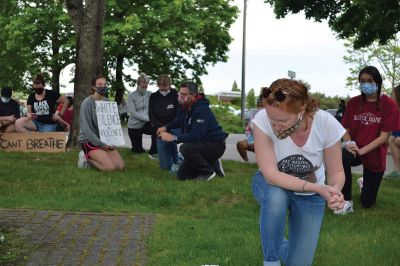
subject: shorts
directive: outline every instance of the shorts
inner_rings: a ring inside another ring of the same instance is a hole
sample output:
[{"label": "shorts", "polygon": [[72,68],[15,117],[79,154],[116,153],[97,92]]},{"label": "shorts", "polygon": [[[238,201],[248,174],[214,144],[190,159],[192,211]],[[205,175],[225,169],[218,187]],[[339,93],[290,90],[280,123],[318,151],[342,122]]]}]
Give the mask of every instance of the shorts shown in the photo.
[{"label": "shorts", "polygon": [[88,159],[89,157],[89,153],[92,151],[97,150],[102,148],[98,146],[96,146],[93,144],[89,142],[83,142],[85,143],[81,143],[82,149],[84,153],[86,158]]},{"label": "shorts", "polygon": [[56,131],[57,124],[47,124],[41,123],[36,120],[32,120],[32,121],[35,125],[37,129],[37,131],[42,132],[52,132]]}]

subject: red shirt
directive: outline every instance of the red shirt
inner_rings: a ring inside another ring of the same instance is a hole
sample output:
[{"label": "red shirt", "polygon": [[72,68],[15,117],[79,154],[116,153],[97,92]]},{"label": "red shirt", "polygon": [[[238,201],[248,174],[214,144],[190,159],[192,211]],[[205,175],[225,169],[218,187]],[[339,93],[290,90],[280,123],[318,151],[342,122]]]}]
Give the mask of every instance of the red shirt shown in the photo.
[{"label": "red shirt", "polygon": [[[389,132],[399,129],[399,115],[395,101],[386,95],[381,95],[380,100],[382,110],[377,110],[377,102],[364,102],[362,110],[358,110],[361,105],[362,98],[361,95],[350,99],[348,103],[343,117],[342,124],[348,130],[352,140],[356,142],[357,146],[361,148],[365,146],[377,138],[381,132]],[[378,172],[383,172],[386,168],[386,156],[388,145],[385,143],[366,154],[360,157],[364,167],[371,171]]]},{"label": "red shirt", "polygon": [[[73,112],[74,114],[73,108],[69,109],[68,107],[65,111],[63,117],[62,115],[63,120],[70,124],[71,126],[73,122]],[[57,108],[57,111],[61,112],[63,104],[61,103],[60,103]]]}]

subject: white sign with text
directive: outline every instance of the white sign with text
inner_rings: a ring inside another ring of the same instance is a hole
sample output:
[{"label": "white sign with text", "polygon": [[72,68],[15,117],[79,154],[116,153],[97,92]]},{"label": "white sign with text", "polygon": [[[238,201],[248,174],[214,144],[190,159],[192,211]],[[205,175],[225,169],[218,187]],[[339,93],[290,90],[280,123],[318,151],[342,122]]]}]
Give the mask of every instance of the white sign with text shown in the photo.
[{"label": "white sign with text", "polygon": [[98,125],[100,136],[100,140],[108,145],[113,146],[125,146],[125,141],[120,121],[120,117],[118,111],[117,103],[108,101],[96,101],[96,110]]}]

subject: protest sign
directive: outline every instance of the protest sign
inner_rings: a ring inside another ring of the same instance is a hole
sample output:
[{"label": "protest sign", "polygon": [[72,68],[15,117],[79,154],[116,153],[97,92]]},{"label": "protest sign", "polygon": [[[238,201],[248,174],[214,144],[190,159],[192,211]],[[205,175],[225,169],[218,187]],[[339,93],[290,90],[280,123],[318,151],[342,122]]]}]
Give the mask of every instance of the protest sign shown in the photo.
[{"label": "protest sign", "polygon": [[11,151],[34,152],[65,152],[66,148],[66,132],[31,132],[29,133],[0,133],[0,150]]},{"label": "protest sign", "polygon": [[120,121],[120,117],[118,111],[117,103],[108,101],[96,101],[96,110],[100,140],[108,145],[113,146],[125,146],[125,141]]}]

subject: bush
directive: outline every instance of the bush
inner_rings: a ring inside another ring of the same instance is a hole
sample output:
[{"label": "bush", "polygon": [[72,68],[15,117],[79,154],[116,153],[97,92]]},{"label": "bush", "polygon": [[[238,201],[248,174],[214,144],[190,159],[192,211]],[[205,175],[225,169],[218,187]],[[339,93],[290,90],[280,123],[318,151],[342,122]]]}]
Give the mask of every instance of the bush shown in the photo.
[{"label": "bush", "polygon": [[229,110],[223,107],[212,107],[212,109],[217,119],[217,120],[223,129],[226,133],[235,133],[240,134],[244,133],[244,129],[241,122],[240,117],[229,112]]}]

